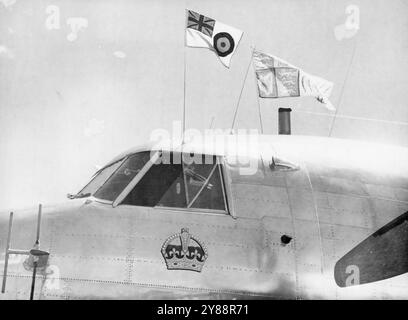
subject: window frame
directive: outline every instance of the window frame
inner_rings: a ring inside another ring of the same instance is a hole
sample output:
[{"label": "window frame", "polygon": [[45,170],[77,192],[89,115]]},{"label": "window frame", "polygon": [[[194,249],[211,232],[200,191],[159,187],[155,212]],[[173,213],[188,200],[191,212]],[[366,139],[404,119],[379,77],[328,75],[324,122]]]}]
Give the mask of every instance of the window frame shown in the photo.
[{"label": "window frame", "polygon": [[[187,198],[188,201],[186,210],[187,209],[201,209],[199,208],[192,208],[192,206],[202,193],[204,189],[207,185],[217,169],[218,169],[220,176],[219,174],[221,181],[221,186],[224,202],[224,210],[212,209],[211,210],[221,211],[224,212],[228,212],[227,208],[226,199],[224,188],[224,183],[223,178],[221,174],[220,169],[219,157],[215,156],[216,160],[216,161],[213,165],[213,167],[210,172],[208,176],[199,190],[195,196],[189,201],[191,199]],[[188,188],[186,187],[185,186],[186,192],[186,198],[187,196],[187,192]],[[184,170],[184,166],[183,168],[183,174],[185,178]]]},{"label": "window frame", "polygon": [[[225,160],[222,156],[214,155],[216,159],[215,165],[217,165],[220,174],[221,186],[224,202],[224,210],[214,209],[195,208],[189,207],[184,208],[182,207],[172,207],[162,206],[146,207],[153,209],[159,209],[193,213],[217,215],[228,215],[234,217],[232,209],[231,211],[232,206],[229,201],[231,199],[231,190],[227,187],[228,184],[226,180],[227,174],[225,163]],[[113,207],[121,206],[132,207],[142,207],[128,204],[121,204],[126,197],[143,177],[150,169],[159,157],[162,151],[156,151],[155,153],[140,171],[122,191],[112,203]],[[183,165],[183,178],[185,183],[186,178],[184,172],[184,163]],[[187,195],[187,187],[185,187],[186,197],[187,201]],[[168,151],[171,152],[179,152],[177,151]],[[202,190],[200,190],[199,195]]]},{"label": "window frame", "polygon": [[[130,154],[129,154],[107,166],[99,170],[92,176],[91,180],[80,192],[88,186],[96,177],[99,172],[117,163],[118,162],[122,162],[118,168],[111,173],[111,174],[99,188],[91,195],[91,199],[99,203],[106,204],[111,204],[112,206],[119,197],[132,181],[138,176],[140,172],[136,175],[122,191],[116,198],[115,200],[108,200],[100,198],[94,196],[99,190],[99,189],[103,187],[108,180],[121,168],[128,159],[136,154],[146,151],[140,151]],[[145,164],[141,170],[148,164],[153,157],[150,157],[149,161]]]},{"label": "window frame", "polygon": [[108,203],[112,203],[112,201],[108,200],[106,200],[94,197],[93,194],[95,194],[110,178],[123,164],[123,163],[128,157],[126,156],[100,169],[92,175],[89,182],[78,192],[77,191],[76,196],[81,194],[97,177],[101,172],[119,162],[122,162],[105,180],[91,195],[92,199],[97,199],[98,201]]},{"label": "window frame", "polygon": [[150,157],[150,158],[142,168],[128,184],[116,198],[112,203],[112,206],[115,207],[119,205],[126,197],[132,190],[143,177],[150,169],[158,159],[161,152],[162,151],[155,151],[153,156]]}]

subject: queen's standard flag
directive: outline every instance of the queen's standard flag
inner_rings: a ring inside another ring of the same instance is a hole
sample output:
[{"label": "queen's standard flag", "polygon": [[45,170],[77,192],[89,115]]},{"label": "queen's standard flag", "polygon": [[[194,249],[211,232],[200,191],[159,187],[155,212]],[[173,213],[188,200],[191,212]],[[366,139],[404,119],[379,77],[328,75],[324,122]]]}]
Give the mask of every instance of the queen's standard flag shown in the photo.
[{"label": "queen's standard flag", "polygon": [[311,75],[279,58],[275,56],[255,51],[253,53],[253,60],[258,86],[259,96],[263,98],[276,98],[287,97],[310,96],[314,96],[319,102],[324,103],[329,110],[336,110],[328,99],[332,91],[333,83],[319,77]]},{"label": "queen's standard flag", "polygon": [[186,41],[186,45],[190,47],[195,47],[208,48],[216,53],[223,64],[229,68],[231,59],[243,34],[243,32],[237,29],[205,16],[190,10],[187,10]]}]

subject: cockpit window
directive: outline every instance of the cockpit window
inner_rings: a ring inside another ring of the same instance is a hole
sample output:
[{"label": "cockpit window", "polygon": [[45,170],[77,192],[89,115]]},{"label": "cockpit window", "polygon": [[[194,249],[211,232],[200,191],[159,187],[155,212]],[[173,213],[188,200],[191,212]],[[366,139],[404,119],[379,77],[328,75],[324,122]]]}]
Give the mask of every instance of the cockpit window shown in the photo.
[{"label": "cockpit window", "polygon": [[182,164],[173,163],[173,157],[171,157],[171,164],[162,163],[163,161],[153,164],[149,170],[141,179],[133,189],[127,196],[122,203],[132,205],[153,207],[157,205],[172,207],[184,207],[186,203],[182,171]]},{"label": "cockpit window", "polygon": [[103,169],[96,173],[92,179],[75,197],[80,197],[92,195],[101,187],[104,183],[117,169],[122,163],[125,160],[123,159],[119,161],[118,161]]},{"label": "cockpit window", "polygon": [[185,208],[208,209],[214,210],[227,211],[226,199],[221,168],[215,156],[207,156],[201,155],[193,157],[172,153],[162,155],[161,159],[170,159],[170,161],[162,161],[153,165],[127,196],[121,204],[155,207],[168,207]]},{"label": "cockpit window", "polygon": [[150,159],[150,152],[146,151],[135,154],[125,159],[121,165],[95,193],[94,197],[105,200],[112,201],[116,199],[116,198],[143,167]]},{"label": "cockpit window", "polygon": [[215,156],[210,158],[203,155],[198,163],[194,162],[188,165],[186,161],[184,163],[184,172],[186,180],[188,207],[191,208],[199,208],[204,209],[209,208],[219,210],[226,210],[224,199],[224,191],[223,187],[220,167]]}]

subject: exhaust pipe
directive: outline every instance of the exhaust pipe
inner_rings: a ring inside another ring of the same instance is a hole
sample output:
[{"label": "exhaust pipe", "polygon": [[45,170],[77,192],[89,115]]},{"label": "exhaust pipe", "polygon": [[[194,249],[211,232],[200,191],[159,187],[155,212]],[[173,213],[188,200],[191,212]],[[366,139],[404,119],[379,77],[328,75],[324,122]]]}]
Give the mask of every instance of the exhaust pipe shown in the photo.
[{"label": "exhaust pipe", "polygon": [[292,111],[291,108],[280,108],[278,109],[279,115],[279,134],[290,135],[291,133],[291,123],[290,112]]}]

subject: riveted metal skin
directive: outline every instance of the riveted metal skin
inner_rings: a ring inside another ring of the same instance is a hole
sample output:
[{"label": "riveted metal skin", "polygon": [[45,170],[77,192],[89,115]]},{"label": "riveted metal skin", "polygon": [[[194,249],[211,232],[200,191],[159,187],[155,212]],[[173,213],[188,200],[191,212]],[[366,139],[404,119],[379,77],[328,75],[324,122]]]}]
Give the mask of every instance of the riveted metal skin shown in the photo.
[{"label": "riveted metal skin", "polygon": [[[264,137],[256,172],[246,176],[239,173],[239,165],[227,162],[223,164],[227,174],[225,178],[230,214],[161,208],[139,207],[119,204],[115,207],[93,198],[70,200],[67,204],[43,207],[41,234],[41,249],[50,253],[46,268],[36,274],[34,299],[165,299],[178,298],[229,299],[233,298],[298,299],[408,299],[408,273],[361,285],[347,279],[355,274],[356,267],[339,264],[336,270],[346,275],[334,277],[336,263],[352,250],[357,247],[373,247],[360,244],[381,228],[408,211],[408,150],[404,149],[335,139],[289,136]],[[181,229],[187,229],[191,236],[186,247],[201,247],[207,256],[199,272],[193,272],[187,267],[169,270],[163,252],[171,243],[182,247]],[[0,295],[0,299],[29,299],[32,272],[24,268],[24,257],[10,255],[6,292]],[[11,247],[20,248],[32,248],[37,217],[35,209],[15,212]],[[297,164],[298,170],[280,171],[270,169],[270,149],[279,157]],[[8,212],[0,213],[0,243],[5,243],[7,238]],[[293,239],[285,245],[281,240],[283,234]],[[0,252],[0,273],[3,268],[4,252]],[[401,222],[395,230],[402,230],[407,222]],[[338,286],[337,278],[350,285]]]}]

